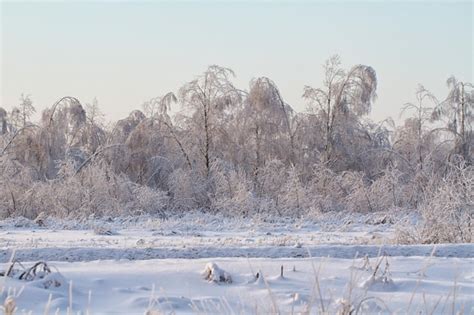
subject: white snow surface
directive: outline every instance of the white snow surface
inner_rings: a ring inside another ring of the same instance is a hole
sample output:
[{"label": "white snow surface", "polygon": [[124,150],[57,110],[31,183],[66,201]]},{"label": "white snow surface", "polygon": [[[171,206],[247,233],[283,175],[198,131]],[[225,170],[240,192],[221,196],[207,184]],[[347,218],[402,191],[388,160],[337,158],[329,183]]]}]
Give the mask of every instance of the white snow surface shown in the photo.
[{"label": "white snow surface", "polygon": [[[331,315],[349,303],[364,314],[420,313],[447,314],[459,311],[468,314],[474,313],[474,244],[398,245],[394,243],[394,223],[402,220],[416,220],[416,218],[383,214],[343,216],[324,216],[313,219],[281,219],[277,221],[265,219],[242,220],[196,213],[164,219],[150,217],[97,219],[91,218],[83,222],[47,220],[46,226],[41,227],[26,219],[0,220],[0,271],[8,268],[8,262],[12,254],[27,267],[38,261],[46,261],[53,269],[51,277],[62,283],[59,287],[45,287],[42,281],[24,281],[0,276],[0,304],[9,296],[13,296],[19,313],[44,314],[47,308],[52,315],[59,308],[59,314],[67,314],[68,307],[72,308],[68,314],[144,314],[148,309],[160,314],[242,314],[295,313],[307,311],[315,315],[324,309]],[[212,266],[231,277],[231,282],[208,281],[202,277],[206,266]],[[389,267],[385,275],[386,262],[380,264],[380,269],[374,277],[373,272],[378,260],[386,254]],[[370,266],[364,265],[364,255],[370,256]],[[285,273],[280,276],[281,265]]]},{"label": "white snow surface", "polygon": [[[31,311],[35,314],[43,314],[51,293],[50,309],[54,312],[58,307],[64,315],[69,304],[69,280],[72,284],[72,307],[75,313],[80,310],[84,314],[88,311],[92,314],[144,314],[150,307],[163,313],[173,312],[187,314],[205,313],[209,314],[256,313],[270,314],[276,307],[281,313],[301,312],[314,300],[313,313],[317,313],[319,306],[319,295],[315,290],[315,269],[319,280],[323,302],[327,310],[339,309],[341,301],[349,300],[349,286],[352,273],[352,300],[356,305],[365,298],[378,298],[382,300],[369,299],[363,306],[366,313],[415,313],[431,310],[438,304],[435,314],[450,314],[453,306],[453,295],[455,289],[454,306],[456,311],[463,309],[467,315],[474,311],[473,297],[474,293],[473,259],[409,257],[390,257],[392,282],[386,285],[381,282],[365,286],[366,280],[371,277],[371,271],[359,270],[363,260],[328,258],[299,259],[223,258],[211,260],[232,276],[232,283],[210,282],[202,278],[202,270],[211,259],[171,259],[132,261],[126,260],[79,262],[56,262],[52,263],[67,280],[65,285],[47,290],[34,284],[10,279],[3,283],[6,288],[1,297],[6,299],[7,291],[20,292],[16,300],[19,310]],[[263,274],[262,281],[255,281],[254,275],[259,269]],[[285,270],[283,279],[279,277],[281,264]],[[409,301],[413,295],[413,302],[409,309]],[[427,271],[422,275],[423,267]]]}]

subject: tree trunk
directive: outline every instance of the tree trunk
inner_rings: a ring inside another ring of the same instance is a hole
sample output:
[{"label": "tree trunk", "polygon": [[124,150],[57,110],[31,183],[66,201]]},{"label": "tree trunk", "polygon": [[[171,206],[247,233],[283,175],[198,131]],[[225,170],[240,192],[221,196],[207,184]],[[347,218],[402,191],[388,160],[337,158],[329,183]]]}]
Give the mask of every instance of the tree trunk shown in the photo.
[{"label": "tree trunk", "polygon": [[210,140],[209,125],[208,108],[205,104],[204,109],[204,117],[205,137],[205,152],[204,152],[206,172],[206,177],[210,176],[209,175],[210,169]]},{"label": "tree trunk", "polygon": [[330,149],[330,145],[331,121],[331,109],[330,98],[328,98],[327,101],[327,111],[326,130],[325,139],[324,158],[323,162],[328,162],[330,157],[330,152],[329,154]]},{"label": "tree trunk", "polygon": [[466,139],[465,134],[465,109],[464,88],[464,83],[461,82],[461,133],[461,154],[463,157],[465,161],[467,161],[469,157],[468,156]]},{"label": "tree trunk", "polygon": [[258,179],[260,168],[261,159],[260,154],[260,142],[259,129],[257,124],[255,130],[256,151],[256,164],[254,172],[254,189],[258,195],[256,196],[260,196],[260,191],[259,186]]}]

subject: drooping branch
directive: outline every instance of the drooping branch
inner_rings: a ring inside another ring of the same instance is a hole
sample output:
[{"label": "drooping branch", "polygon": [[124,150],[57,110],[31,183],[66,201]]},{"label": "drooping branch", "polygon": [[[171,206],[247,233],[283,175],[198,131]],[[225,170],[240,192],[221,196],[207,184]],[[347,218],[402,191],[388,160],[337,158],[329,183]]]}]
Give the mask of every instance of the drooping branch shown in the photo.
[{"label": "drooping branch", "polygon": [[109,149],[121,146],[125,146],[125,144],[120,144],[120,143],[118,144],[113,144],[102,148],[98,150],[88,158],[80,165],[76,171],[73,176],[77,175],[85,166],[100,154],[105,151]]},{"label": "drooping branch", "polygon": [[37,128],[41,129],[41,127],[37,125],[31,124],[32,125],[28,125],[17,130],[9,141],[3,149],[1,154],[0,155],[0,156],[4,155],[4,154],[12,143],[13,143],[16,137],[24,131],[31,128]]}]

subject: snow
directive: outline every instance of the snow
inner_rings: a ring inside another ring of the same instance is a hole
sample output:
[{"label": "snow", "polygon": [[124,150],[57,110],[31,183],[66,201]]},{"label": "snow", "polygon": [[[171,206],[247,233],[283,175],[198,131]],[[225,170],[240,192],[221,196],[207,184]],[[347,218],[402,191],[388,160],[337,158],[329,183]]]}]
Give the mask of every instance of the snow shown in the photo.
[{"label": "snow", "polygon": [[209,281],[218,283],[216,282],[232,283],[232,278],[230,274],[219,267],[217,264],[213,263],[208,263],[202,273],[204,279]]},{"label": "snow", "polygon": [[[104,220],[91,219],[87,222],[47,222],[41,227],[28,220],[19,219],[0,222],[0,270],[6,270],[12,254],[28,268],[38,261],[46,261],[53,272],[42,279],[24,281],[8,277],[0,277],[0,302],[13,295],[19,313],[43,314],[47,308],[52,315],[58,308],[61,314],[85,314],[152,314],[174,313],[185,314],[286,313],[308,311],[314,314],[324,310],[333,314],[345,307],[359,308],[364,313],[417,313],[450,314],[453,309],[468,314],[474,312],[474,244],[398,245],[394,243],[394,224],[377,224],[371,217],[356,215],[349,219],[289,220],[272,221],[260,220],[247,221],[191,213],[186,216],[169,218],[165,220],[149,217],[129,219],[119,218]],[[98,226],[111,233],[97,233]]]},{"label": "snow", "polygon": [[[55,262],[54,266],[72,283],[72,304],[74,311],[89,311],[94,314],[143,314],[150,304],[160,311],[175,311],[179,313],[196,313],[195,309],[212,314],[229,308],[237,312],[250,313],[257,309],[268,311],[272,309],[272,298],[276,301],[278,309],[284,312],[294,309],[300,311],[315,297],[314,288],[315,279],[313,265],[319,270],[319,281],[324,303],[329,310],[339,308],[338,302],[348,298],[348,283],[354,278],[352,301],[359,301],[366,297],[377,297],[385,302],[390,311],[406,312],[410,298],[415,293],[411,308],[412,312],[425,310],[424,298],[430,309],[442,298],[436,313],[441,315],[443,306],[450,311],[455,288],[456,292],[455,303],[457,309],[464,309],[467,314],[474,311],[473,297],[474,293],[473,272],[474,260],[470,258],[431,258],[424,278],[418,273],[425,265],[427,257],[390,257],[392,283],[365,286],[364,281],[371,276],[371,272],[350,267],[361,265],[362,259],[313,258],[295,259],[228,258],[210,259],[169,259],[138,261],[118,260],[83,262]],[[44,312],[50,293],[52,296],[50,310],[60,309],[64,312],[69,304],[69,284],[56,288],[45,289],[34,284],[8,279],[3,285],[11,290],[24,288],[16,300],[20,310],[27,310],[37,314]],[[208,262],[217,264],[232,276],[232,283],[217,283],[204,280],[201,272]],[[384,309],[383,304],[372,301],[371,310]],[[254,275],[259,269],[265,276],[256,281]],[[286,272],[283,278],[279,278],[281,264]],[[91,301],[89,305],[89,290],[91,294]],[[2,298],[7,298],[4,292]]]}]

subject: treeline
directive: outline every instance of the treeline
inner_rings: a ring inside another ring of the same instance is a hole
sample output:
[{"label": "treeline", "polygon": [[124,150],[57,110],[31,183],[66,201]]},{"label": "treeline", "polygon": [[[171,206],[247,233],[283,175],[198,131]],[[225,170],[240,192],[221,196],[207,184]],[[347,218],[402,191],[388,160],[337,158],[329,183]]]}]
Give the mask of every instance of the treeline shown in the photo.
[{"label": "treeline", "polygon": [[[264,77],[252,79],[248,89],[240,89],[231,82],[235,74],[229,69],[214,65],[175,92],[151,99],[127,117],[113,124],[105,126],[96,100],[84,105],[76,98],[67,95],[42,113],[39,123],[30,121],[35,109],[29,96],[22,96],[18,106],[9,111],[0,108],[0,217],[23,216],[34,219],[41,214],[62,217],[81,217],[146,213],[161,214],[197,209],[240,216],[267,215],[290,216],[310,216],[329,211],[347,211],[370,212],[404,209],[419,211],[424,223],[417,230],[417,238],[427,242],[456,241],[471,241],[473,209],[473,150],[474,90],[471,83],[457,81],[454,77],[448,78],[449,95],[439,100],[420,85],[414,98],[415,102],[404,105],[404,115],[409,117],[398,127],[389,119],[382,122],[372,122],[367,116],[376,97],[377,79],[375,70],[369,66],[357,65],[347,70],[340,67],[339,57],[333,56],[324,65],[324,80],[320,88],[304,86],[303,97],[307,104],[306,112],[296,112],[285,101],[278,88],[271,79]],[[172,115],[171,106],[182,109]]]}]

